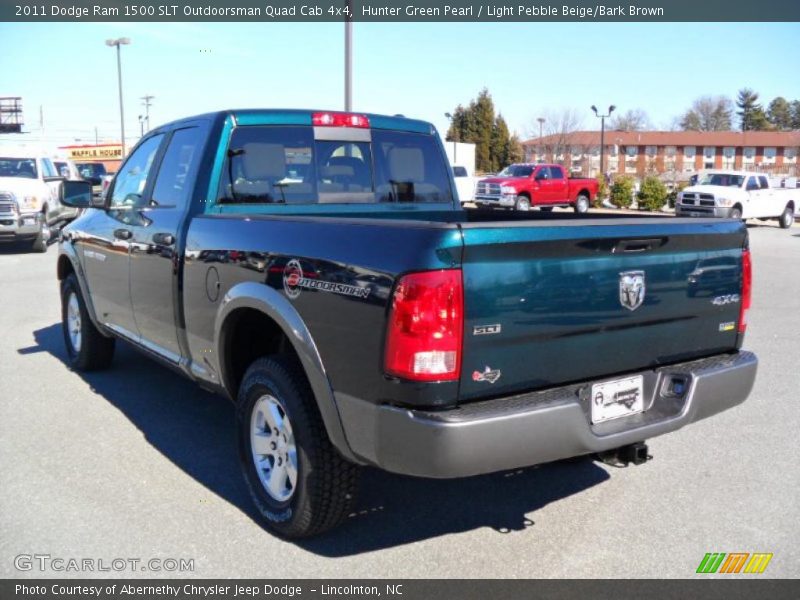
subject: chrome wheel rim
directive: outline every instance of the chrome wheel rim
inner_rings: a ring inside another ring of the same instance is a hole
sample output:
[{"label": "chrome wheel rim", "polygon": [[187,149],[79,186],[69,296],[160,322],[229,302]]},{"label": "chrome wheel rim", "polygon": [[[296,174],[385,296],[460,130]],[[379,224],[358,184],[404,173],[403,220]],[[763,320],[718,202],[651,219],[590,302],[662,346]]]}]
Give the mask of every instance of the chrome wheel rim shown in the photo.
[{"label": "chrome wheel rim", "polygon": [[285,502],[293,496],[297,482],[297,452],[291,423],[284,407],[273,395],[265,394],[256,400],[251,414],[250,435],[252,459],[261,484],[267,494],[276,501]]},{"label": "chrome wheel rim", "polygon": [[71,291],[67,303],[67,327],[70,343],[74,352],[79,354],[81,347],[81,316],[79,302],[75,293]]},{"label": "chrome wheel rim", "polygon": [[587,211],[588,209],[588,200],[584,197],[583,196],[578,198],[578,210],[582,213]]},{"label": "chrome wheel rim", "polygon": [[526,199],[522,199],[518,200],[517,205],[518,210],[524,211],[528,211],[530,207],[529,201]]}]

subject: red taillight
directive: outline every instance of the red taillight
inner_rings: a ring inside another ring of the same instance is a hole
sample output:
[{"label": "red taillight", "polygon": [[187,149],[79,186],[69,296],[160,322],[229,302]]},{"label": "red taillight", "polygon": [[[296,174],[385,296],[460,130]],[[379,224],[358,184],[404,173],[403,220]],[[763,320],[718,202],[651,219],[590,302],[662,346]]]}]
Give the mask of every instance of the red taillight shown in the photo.
[{"label": "red taillight", "polygon": [[752,266],[751,257],[749,249],[744,249],[742,256],[742,280],[741,299],[739,321],[738,330],[740,334],[746,332],[748,313],[751,305],[752,285]]},{"label": "red taillight", "polygon": [[369,118],[365,115],[348,113],[325,112],[323,113],[313,113],[312,118],[313,126],[339,127],[370,128]]},{"label": "red taillight", "polygon": [[385,370],[387,374],[410,380],[425,381],[456,380],[460,377],[463,322],[464,317],[462,275],[461,270],[442,270],[409,274],[401,278],[395,290],[389,315],[385,359]]}]

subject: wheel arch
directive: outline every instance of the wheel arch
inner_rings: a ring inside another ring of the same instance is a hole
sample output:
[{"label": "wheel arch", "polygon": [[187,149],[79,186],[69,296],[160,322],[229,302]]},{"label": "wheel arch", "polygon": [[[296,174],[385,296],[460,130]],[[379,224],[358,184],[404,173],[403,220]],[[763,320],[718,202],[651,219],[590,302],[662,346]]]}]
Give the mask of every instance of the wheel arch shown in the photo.
[{"label": "wheel arch", "polygon": [[331,442],[345,457],[354,462],[358,462],[347,443],[332,388],[326,373],[314,339],[294,306],[279,292],[265,285],[254,282],[244,282],[234,286],[225,294],[218,311],[214,329],[214,347],[217,358],[221,384],[231,399],[236,401],[239,384],[246,369],[252,361],[264,355],[277,353],[296,358],[313,391],[317,406]]}]

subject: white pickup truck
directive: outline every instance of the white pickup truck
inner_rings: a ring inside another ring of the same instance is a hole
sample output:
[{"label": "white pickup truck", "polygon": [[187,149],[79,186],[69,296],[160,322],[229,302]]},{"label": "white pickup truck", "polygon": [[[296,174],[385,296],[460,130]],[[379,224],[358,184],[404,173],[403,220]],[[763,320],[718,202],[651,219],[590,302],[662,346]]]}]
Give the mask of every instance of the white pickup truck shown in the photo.
[{"label": "white pickup truck", "polygon": [[757,218],[762,219],[776,219],[782,228],[790,228],[793,222],[795,210],[800,204],[800,189],[771,187],[768,175],[743,171],[724,170],[704,172],[699,178],[697,184],[689,187],[679,193],[676,205],[676,216],[719,217],[741,219]]},{"label": "white pickup truck", "polygon": [[35,252],[45,252],[53,228],[70,221],[79,214],[77,209],[62,205],[59,201],[59,189],[64,179],[57,170],[51,158],[42,152],[25,148],[0,148],[0,242],[29,242]]}]

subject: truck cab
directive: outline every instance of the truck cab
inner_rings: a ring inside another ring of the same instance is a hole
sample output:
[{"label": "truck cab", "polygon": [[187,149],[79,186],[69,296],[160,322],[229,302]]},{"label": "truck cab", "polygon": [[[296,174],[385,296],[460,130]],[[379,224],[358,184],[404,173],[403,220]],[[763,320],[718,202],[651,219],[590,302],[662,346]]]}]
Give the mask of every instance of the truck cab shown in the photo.
[{"label": "truck cab", "polygon": [[800,205],[800,193],[797,189],[785,188],[773,188],[767,175],[763,173],[721,170],[704,172],[699,177],[696,185],[689,186],[679,194],[676,209],[676,216],[701,217],[712,217],[742,219],[756,218],[761,219],[776,219],[782,228],[789,228],[793,222],[795,209]]}]

